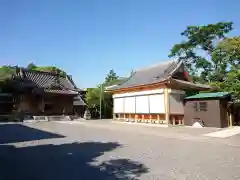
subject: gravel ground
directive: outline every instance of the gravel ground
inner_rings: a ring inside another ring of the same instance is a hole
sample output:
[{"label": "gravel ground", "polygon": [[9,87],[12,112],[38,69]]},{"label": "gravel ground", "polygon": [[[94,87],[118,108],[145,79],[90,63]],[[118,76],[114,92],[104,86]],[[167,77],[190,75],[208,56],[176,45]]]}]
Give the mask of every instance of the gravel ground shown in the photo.
[{"label": "gravel ground", "polygon": [[107,123],[91,123],[68,124],[49,122],[41,122],[43,123],[19,124],[0,124],[0,179],[7,180],[94,180],[122,179],[165,180],[203,180],[207,179],[212,180],[240,180],[240,143],[240,137],[236,136],[232,138],[221,140],[203,137],[199,130],[197,134],[190,130],[184,129],[143,127],[128,125],[122,125]]}]

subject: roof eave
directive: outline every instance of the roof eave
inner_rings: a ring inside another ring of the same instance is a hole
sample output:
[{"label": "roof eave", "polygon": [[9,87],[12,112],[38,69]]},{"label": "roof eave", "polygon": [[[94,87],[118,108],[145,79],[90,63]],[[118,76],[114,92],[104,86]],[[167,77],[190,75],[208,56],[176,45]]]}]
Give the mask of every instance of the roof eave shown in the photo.
[{"label": "roof eave", "polygon": [[176,79],[172,78],[169,78],[169,79],[168,83],[172,85],[175,85],[184,90],[184,89],[189,90],[211,90],[211,86],[201,84],[197,84],[190,82]]},{"label": "roof eave", "polygon": [[[216,93],[218,93],[219,92],[213,93],[215,92],[209,92],[211,93],[202,93],[198,94],[191,96],[185,98],[185,100],[191,100],[206,99],[224,99],[230,97],[231,97],[231,93],[227,92],[221,92],[219,93],[224,93],[220,95]],[[204,94],[204,96],[201,96],[201,94],[203,95]],[[215,95],[212,94],[217,94]]]},{"label": "roof eave", "polygon": [[163,80],[156,82],[148,84],[143,84],[129,87],[123,88],[119,87],[121,88],[115,87],[114,89],[114,87],[111,89],[105,89],[106,92],[112,92],[124,90],[129,90],[133,89],[146,87],[149,86],[160,85],[166,83],[168,79],[163,79]]}]

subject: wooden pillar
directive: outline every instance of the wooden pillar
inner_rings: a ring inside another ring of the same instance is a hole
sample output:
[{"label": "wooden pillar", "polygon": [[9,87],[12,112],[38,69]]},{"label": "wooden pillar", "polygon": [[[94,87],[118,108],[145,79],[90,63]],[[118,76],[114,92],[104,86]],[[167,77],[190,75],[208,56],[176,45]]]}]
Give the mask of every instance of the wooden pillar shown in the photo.
[{"label": "wooden pillar", "polygon": [[179,121],[179,125],[182,125],[183,124],[182,119],[177,120]]},{"label": "wooden pillar", "polygon": [[134,122],[135,122],[136,118],[135,118],[135,114],[133,114],[133,118],[134,116],[133,120],[132,118],[132,114],[131,116],[132,121],[131,119],[131,121]]},{"label": "wooden pillar", "polygon": [[180,116],[176,116],[175,119],[175,125],[177,121],[179,126],[180,125],[182,124],[182,120]]},{"label": "wooden pillar", "polygon": [[232,127],[233,126],[232,119],[232,114],[230,110],[229,117],[229,126]]},{"label": "wooden pillar", "polygon": [[139,115],[136,115],[137,121],[139,124]]},{"label": "wooden pillar", "polygon": [[[175,121],[175,116],[172,116],[172,121],[174,126],[176,124]],[[182,124],[180,122],[182,121],[180,121],[179,124]]]},{"label": "wooden pillar", "polygon": [[181,126],[182,125],[184,125],[184,119],[183,118],[185,117],[180,117]]},{"label": "wooden pillar", "polygon": [[164,88],[164,99],[165,113],[165,120],[168,125],[170,121],[169,122],[170,118],[169,120],[170,113],[169,110],[170,112],[169,101],[169,95],[168,88]]}]

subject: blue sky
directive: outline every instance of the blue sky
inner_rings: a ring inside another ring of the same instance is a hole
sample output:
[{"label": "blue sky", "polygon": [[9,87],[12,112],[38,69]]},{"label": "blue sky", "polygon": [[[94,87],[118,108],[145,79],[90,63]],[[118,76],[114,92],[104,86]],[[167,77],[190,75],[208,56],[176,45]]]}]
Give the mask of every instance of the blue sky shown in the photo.
[{"label": "blue sky", "polygon": [[73,76],[73,78],[79,87],[91,87],[102,82],[110,69],[114,69],[118,75],[123,76],[129,75],[131,70],[153,64],[168,59],[169,51],[173,44],[180,42],[182,38],[180,35],[187,25],[200,25],[222,21],[233,21],[235,29],[230,35],[240,35],[240,12],[239,14],[240,1],[236,0],[223,1],[219,0],[181,0],[183,1],[172,0],[63,0],[0,0],[0,65],[7,64],[25,66],[32,61],[37,65],[54,65],[63,69]]}]

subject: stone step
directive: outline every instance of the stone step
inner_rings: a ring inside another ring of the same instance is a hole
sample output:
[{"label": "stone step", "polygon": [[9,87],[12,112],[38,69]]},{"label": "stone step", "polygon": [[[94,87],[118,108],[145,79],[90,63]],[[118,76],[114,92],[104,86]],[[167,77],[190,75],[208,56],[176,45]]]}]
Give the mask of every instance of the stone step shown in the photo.
[{"label": "stone step", "polygon": [[71,120],[70,116],[33,116],[33,119],[37,121],[67,121]]},{"label": "stone step", "polygon": [[49,121],[69,121],[72,119],[68,116],[49,116],[47,117]]}]

